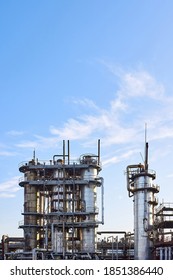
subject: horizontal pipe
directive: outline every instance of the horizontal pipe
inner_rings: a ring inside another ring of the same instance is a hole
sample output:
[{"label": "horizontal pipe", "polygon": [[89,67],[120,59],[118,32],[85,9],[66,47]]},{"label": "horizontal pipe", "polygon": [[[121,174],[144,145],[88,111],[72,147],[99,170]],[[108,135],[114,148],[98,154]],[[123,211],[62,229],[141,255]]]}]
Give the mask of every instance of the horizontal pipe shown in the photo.
[{"label": "horizontal pipe", "polygon": [[97,233],[98,235],[105,234],[124,234],[126,237],[127,233],[126,231],[98,231]]}]

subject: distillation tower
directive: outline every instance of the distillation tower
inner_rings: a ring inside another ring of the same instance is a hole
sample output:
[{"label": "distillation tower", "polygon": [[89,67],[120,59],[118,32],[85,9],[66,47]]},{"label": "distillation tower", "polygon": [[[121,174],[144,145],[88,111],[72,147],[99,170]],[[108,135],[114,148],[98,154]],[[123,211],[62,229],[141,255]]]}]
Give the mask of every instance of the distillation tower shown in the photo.
[{"label": "distillation tower", "polygon": [[145,152],[145,161],[143,165],[139,164],[131,165],[127,166],[127,188],[129,197],[133,197],[134,205],[134,259],[139,260],[143,260],[152,259],[153,246],[154,238],[154,228],[155,210],[155,206],[158,204],[156,199],[155,194],[159,192],[159,186],[153,184],[153,180],[157,177],[154,171],[148,169],[148,143],[146,143]]},{"label": "distillation tower", "polygon": [[[49,252],[52,258],[77,258],[85,254],[92,256],[96,253],[96,233],[98,225],[103,223],[103,179],[98,175],[101,170],[100,155],[100,140],[98,140],[98,154],[84,154],[76,161],[70,160],[70,148],[69,141],[67,141],[67,153],[65,140],[63,143],[63,150],[62,154],[58,154],[53,156],[52,160],[46,161],[41,161],[35,158],[35,152],[32,161],[21,163],[18,170],[24,174],[20,181],[19,185],[24,188],[24,212],[23,210],[24,222],[19,227],[23,229],[24,233],[25,247],[24,252],[34,252],[34,258],[37,258],[37,253],[45,254]],[[100,192],[101,210],[100,221],[98,218],[99,211],[97,204],[97,191],[99,187]]]}]

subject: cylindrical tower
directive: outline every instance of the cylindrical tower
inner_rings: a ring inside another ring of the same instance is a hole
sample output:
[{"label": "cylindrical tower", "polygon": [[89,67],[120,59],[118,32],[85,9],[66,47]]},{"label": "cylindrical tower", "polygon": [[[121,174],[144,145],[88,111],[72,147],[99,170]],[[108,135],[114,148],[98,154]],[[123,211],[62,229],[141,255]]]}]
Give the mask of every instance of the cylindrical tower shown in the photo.
[{"label": "cylindrical tower", "polygon": [[85,166],[86,164],[86,168],[82,169],[81,173],[83,180],[87,182],[86,183],[81,189],[81,198],[84,204],[86,215],[85,220],[84,220],[88,225],[83,227],[82,232],[82,251],[87,252],[93,253],[95,252],[96,240],[96,224],[97,226],[96,219],[97,212],[96,203],[97,196],[96,189],[96,181],[98,173],[98,166],[97,166],[95,158],[91,155],[82,155],[81,161]]},{"label": "cylindrical tower", "polygon": [[[24,191],[24,210],[25,214],[24,219],[24,225],[25,225],[24,229],[25,249],[27,251],[29,251],[36,247],[37,241],[37,220],[35,215],[34,215],[37,211],[37,187],[29,184],[26,184]],[[35,177],[35,173],[31,171],[32,172],[26,172],[25,175],[25,179],[27,182],[32,181],[33,181]]]},{"label": "cylindrical tower", "polygon": [[154,194],[159,192],[159,187],[153,184],[153,180],[155,179],[156,175],[154,171],[148,169],[148,163],[149,162],[145,161],[145,165],[137,164],[139,165],[129,165],[127,168],[127,188],[129,193],[129,197],[134,196],[134,258],[137,260],[143,260],[152,259],[151,253],[153,248],[153,242],[154,220],[155,207],[157,204],[157,200]]}]

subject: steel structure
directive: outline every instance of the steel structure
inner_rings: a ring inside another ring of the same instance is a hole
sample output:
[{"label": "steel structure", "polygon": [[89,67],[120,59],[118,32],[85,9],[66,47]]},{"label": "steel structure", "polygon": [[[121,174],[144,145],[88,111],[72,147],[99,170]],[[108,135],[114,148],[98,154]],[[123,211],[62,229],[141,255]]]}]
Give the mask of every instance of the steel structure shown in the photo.
[{"label": "steel structure", "polygon": [[[133,197],[134,207],[134,232],[122,231],[113,229],[108,231],[98,231],[98,225],[104,223],[104,209],[103,205],[104,195],[103,179],[99,174],[101,170],[100,155],[100,140],[98,140],[98,148],[97,155],[93,154],[82,154],[78,160],[71,160],[70,155],[70,144],[67,140],[67,152],[65,140],[63,143],[62,153],[54,155],[50,161],[41,161],[36,159],[34,151],[32,161],[20,163],[19,170],[23,175],[18,184],[24,189],[24,212],[23,210],[24,221],[20,223],[19,228],[23,229],[24,237],[10,237],[7,235],[3,235],[0,245],[0,259],[16,259],[20,260],[27,259],[103,259],[111,260],[128,259],[145,260],[150,259],[173,260],[173,203],[162,203],[157,207],[158,203],[156,195],[159,191],[159,186],[153,183],[156,177],[156,173],[148,168],[148,143],[145,144],[145,159],[143,164],[128,165],[126,170],[127,180],[127,188],[129,197]],[[101,213],[99,213],[98,200],[100,205]]]},{"label": "steel structure", "polygon": [[173,203],[161,203],[157,209],[156,208],[155,228],[156,232],[155,237],[154,248],[155,246],[155,259],[165,260],[169,260],[173,259]]},{"label": "steel structure", "polygon": [[155,194],[159,192],[159,187],[153,184],[153,180],[155,179],[156,175],[154,171],[148,169],[148,143],[146,143],[145,157],[145,161],[144,165],[140,164],[127,166],[127,188],[129,195],[129,197],[133,196],[134,200],[134,258],[137,260],[143,260],[152,259],[153,242],[154,234],[154,222],[155,206],[158,204]]},{"label": "steel structure", "polygon": [[[79,258],[80,255],[87,254],[93,257],[96,252],[96,230],[99,224],[103,224],[103,179],[98,175],[101,170],[100,155],[100,142],[98,139],[98,154],[85,154],[81,156],[78,161],[71,161],[70,156],[70,151],[69,140],[67,147],[67,154],[66,152],[65,141],[63,141],[63,150],[62,154],[54,155],[52,160],[43,162],[35,158],[35,153],[31,161],[20,164],[19,171],[24,174],[19,183],[20,186],[24,188],[24,219],[24,223],[18,226],[24,230],[25,252],[33,252],[33,258],[37,258],[38,251],[44,254],[50,252],[51,258]],[[102,212],[100,220],[98,220],[99,210],[97,204],[97,190],[99,186],[101,193],[101,206]]]}]

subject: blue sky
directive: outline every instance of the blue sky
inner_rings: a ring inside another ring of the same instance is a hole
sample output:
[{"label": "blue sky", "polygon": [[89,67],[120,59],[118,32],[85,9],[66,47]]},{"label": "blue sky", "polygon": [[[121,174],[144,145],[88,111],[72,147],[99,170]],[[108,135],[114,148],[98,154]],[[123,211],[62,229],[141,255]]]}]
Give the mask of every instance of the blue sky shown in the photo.
[{"label": "blue sky", "polygon": [[169,0],[162,1],[158,0],[148,1],[126,0],[68,0],[60,1],[28,0],[24,1],[0,0],[0,102],[1,106],[0,145],[0,235],[21,236],[23,231],[18,229],[18,222],[23,219],[21,213],[23,209],[23,189],[18,186],[18,180],[22,176],[17,169],[21,161],[31,160],[35,148],[37,157],[41,160],[52,159],[53,155],[62,151],[62,140],[70,140],[71,148],[71,158],[75,159],[86,152],[97,153],[97,140],[101,139],[102,176],[105,182],[105,223],[100,229],[133,231],[133,202],[128,196],[126,188],[126,178],[124,174],[127,165],[141,163],[144,152],[145,126],[147,122],[147,139],[149,143],[149,168],[156,170],[157,177],[155,183],[160,185],[159,201],[173,202],[173,194],[172,190],[173,182],[173,84],[172,80],[173,66],[173,54],[172,50],[173,40],[173,2]]}]

